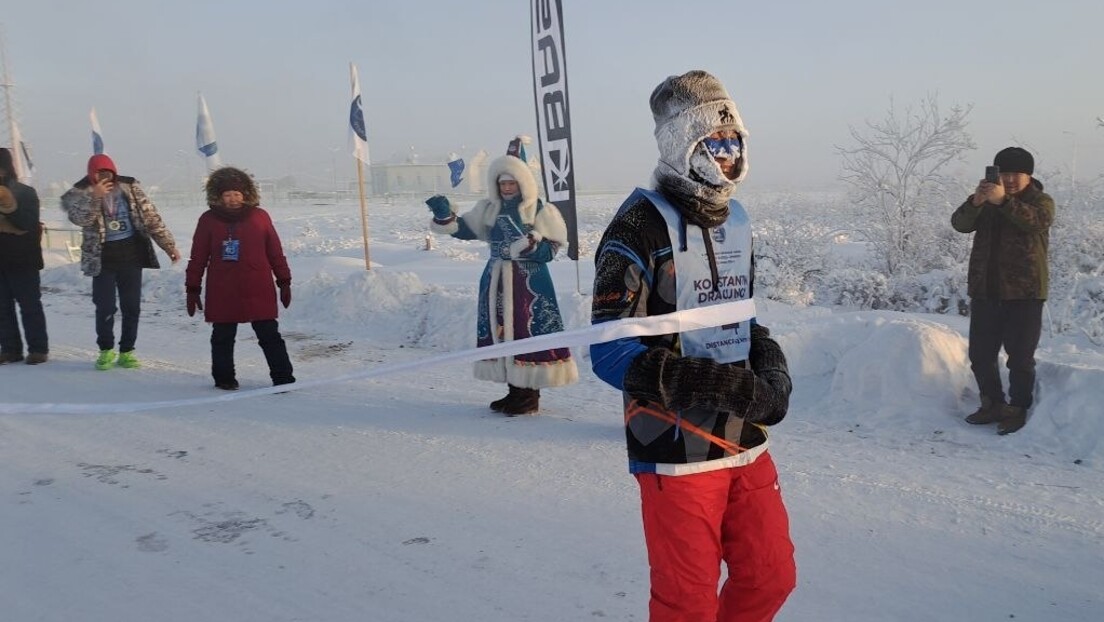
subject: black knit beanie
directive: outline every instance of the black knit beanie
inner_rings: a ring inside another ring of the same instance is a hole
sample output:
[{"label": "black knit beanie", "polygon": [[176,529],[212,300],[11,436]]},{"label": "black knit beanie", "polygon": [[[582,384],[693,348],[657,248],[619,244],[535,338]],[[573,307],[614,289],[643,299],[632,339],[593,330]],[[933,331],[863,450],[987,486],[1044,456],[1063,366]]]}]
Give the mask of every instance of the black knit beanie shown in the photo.
[{"label": "black knit beanie", "polygon": [[998,152],[995,157],[993,163],[1000,168],[1001,172],[1033,174],[1034,166],[1034,160],[1032,155],[1025,149],[1018,147],[1008,147]]}]

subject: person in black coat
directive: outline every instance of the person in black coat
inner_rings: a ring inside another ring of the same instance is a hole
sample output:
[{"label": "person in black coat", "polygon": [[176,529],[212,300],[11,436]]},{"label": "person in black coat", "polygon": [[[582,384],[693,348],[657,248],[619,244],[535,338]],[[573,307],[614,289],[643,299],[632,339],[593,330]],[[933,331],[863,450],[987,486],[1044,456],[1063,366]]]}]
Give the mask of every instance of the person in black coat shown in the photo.
[{"label": "person in black coat", "polygon": [[[32,365],[46,362],[48,358],[48,341],[45,316],[41,300],[40,270],[44,267],[41,244],[40,207],[38,196],[33,188],[18,181],[10,151],[0,147],[0,365],[22,361]],[[23,333],[21,336],[16,312],[17,304],[22,319]],[[28,354],[24,360],[24,337]]]}]

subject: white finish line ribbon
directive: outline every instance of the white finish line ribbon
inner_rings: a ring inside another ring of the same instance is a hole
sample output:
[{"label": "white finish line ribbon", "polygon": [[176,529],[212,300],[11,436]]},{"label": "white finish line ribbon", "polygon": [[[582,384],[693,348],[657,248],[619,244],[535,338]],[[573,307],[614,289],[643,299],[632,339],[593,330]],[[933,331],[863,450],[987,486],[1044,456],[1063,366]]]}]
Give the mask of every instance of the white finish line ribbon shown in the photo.
[{"label": "white finish line ribbon", "polygon": [[755,303],[750,299],[641,318],[629,318],[592,325],[588,327],[543,335],[445,354],[403,363],[379,366],[329,378],[279,386],[254,389],[199,398],[127,403],[0,403],[0,414],[107,414],[146,411],[167,408],[205,405],[279,393],[298,391],[351,380],[368,379],[451,363],[469,362],[565,347],[576,348],[625,338],[663,335],[742,322],[755,317]]}]

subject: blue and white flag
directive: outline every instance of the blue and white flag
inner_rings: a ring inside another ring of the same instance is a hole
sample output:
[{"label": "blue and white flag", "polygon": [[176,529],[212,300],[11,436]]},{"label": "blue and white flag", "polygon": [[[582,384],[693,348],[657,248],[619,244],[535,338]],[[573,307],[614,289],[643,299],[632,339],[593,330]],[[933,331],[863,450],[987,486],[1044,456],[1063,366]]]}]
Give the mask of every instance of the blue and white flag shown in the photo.
[{"label": "blue and white flag", "polygon": [[352,90],[352,99],[349,112],[349,134],[353,149],[351,154],[365,164],[370,164],[365,124],[357,69],[354,63],[350,63],[350,70]]},{"label": "blue and white flag", "polygon": [[453,188],[457,187],[462,181],[462,174],[465,168],[465,161],[455,154],[451,154],[452,156],[447,163],[450,173],[450,181]]},{"label": "blue and white flag", "polygon": [[92,136],[92,146],[93,154],[104,154],[104,144],[102,132],[98,119],[95,108],[93,107],[90,112],[90,117]]},{"label": "blue and white flag", "polygon": [[221,160],[211,117],[204,97],[199,93],[198,98],[198,113],[196,129],[196,146],[198,151],[206,160],[208,171],[212,171],[221,167]]}]

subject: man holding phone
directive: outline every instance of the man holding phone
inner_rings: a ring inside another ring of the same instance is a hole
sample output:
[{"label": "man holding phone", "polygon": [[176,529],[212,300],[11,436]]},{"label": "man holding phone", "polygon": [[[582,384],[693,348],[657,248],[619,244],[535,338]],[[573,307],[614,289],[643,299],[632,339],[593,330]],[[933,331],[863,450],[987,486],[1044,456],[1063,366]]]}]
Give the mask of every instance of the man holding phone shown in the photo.
[{"label": "man holding phone", "polygon": [[[970,297],[969,357],[980,395],[981,406],[965,420],[972,424],[998,423],[998,433],[1002,435],[1017,431],[1026,424],[1027,412],[1032,405],[1035,380],[1035,351],[1041,335],[1042,311],[1047,294],[1049,230],[1055,215],[1054,201],[1043,189],[1042,183],[1033,178],[1034,160],[1030,152],[1018,147],[1009,147],[998,152],[974,192],[952,215],[951,224],[958,232],[975,234],[968,269],[968,293]],[[1009,375],[1008,399],[1006,403],[998,365],[998,356],[1002,346],[1006,352]]]},{"label": "man holding phone", "polygon": [[[105,153],[91,156],[87,166],[87,175],[62,196],[61,205],[72,223],[82,227],[81,267],[84,274],[93,278],[92,284],[97,342],[100,352],[95,364],[98,370],[107,370],[114,367],[135,368],[140,366],[134,352],[140,313],[143,268],[160,268],[153,246],[154,241],[175,264],[181,257],[173,238],[154,205],[135,178],[118,175],[114,162]],[[114,328],[116,310],[121,311],[122,318],[118,354],[113,350],[116,344]]]}]

